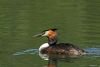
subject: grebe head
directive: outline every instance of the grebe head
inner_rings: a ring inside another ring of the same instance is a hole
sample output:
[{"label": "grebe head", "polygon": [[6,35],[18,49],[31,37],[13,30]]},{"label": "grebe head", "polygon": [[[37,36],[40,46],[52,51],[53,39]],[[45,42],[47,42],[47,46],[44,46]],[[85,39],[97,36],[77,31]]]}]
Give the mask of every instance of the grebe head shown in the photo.
[{"label": "grebe head", "polygon": [[35,37],[40,36],[44,36],[48,38],[48,44],[51,45],[55,45],[57,42],[57,34],[56,30],[58,29],[53,28],[55,29],[50,29],[42,31],[43,32],[34,36]]},{"label": "grebe head", "polygon": [[53,28],[55,29],[50,29],[42,31],[40,34],[35,35],[35,37],[40,36],[45,36],[51,39],[55,38],[57,35],[57,34],[56,30],[58,29]]}]

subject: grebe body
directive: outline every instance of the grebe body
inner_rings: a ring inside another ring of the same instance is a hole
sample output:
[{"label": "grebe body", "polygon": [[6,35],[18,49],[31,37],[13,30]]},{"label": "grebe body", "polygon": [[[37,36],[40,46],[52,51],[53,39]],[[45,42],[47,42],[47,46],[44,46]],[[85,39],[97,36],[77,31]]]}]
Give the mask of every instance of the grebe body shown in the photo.
[{"label": "grebe body", "polygon": [[[34,36],[46,36],[48,39],[48,43],[46,43],[42,44],[39,48],[39,53],[40,57],[45,59],[47,60],[49,59],[47,59],[48,57],[48,55],[55,55],[63,57],[75,57],[84,55],[87,53],[82,49],[81,49],[78,47],[70,43],[57,43],[57,34],[56,30],[58,29],[49,29],[44,31],[40,34]],[[46,57],[47,57],[47,58],[44,58]]]},{"label": "grebe body", "polygon": [[[53,55],[58,55],[62,58],[68,57],[77,57],[81,56],[85,54],[85,51],[84,50],[77,47],[72,44],[68,43],[60,43],[58,44],[57,44],[53,46],[48,46],[44,48],[39,51],[41,54]],[[41,47],[40,46],[40,48],[41,48]],[[42,55],[42,56],[43,56],[44,55]],[[63,56],[64,57],[62,57],[62,56]]]}]

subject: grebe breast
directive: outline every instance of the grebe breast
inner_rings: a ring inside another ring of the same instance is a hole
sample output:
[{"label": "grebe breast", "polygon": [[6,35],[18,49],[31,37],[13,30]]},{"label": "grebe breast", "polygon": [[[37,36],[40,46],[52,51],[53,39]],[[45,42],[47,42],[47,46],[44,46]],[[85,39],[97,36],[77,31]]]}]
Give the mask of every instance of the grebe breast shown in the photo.
[{"label": "grebe breast", "polygon": [[49,44],[47,43],[42,44],[39,48],[39,51],[43,50],[45,48],[49,47]]}]

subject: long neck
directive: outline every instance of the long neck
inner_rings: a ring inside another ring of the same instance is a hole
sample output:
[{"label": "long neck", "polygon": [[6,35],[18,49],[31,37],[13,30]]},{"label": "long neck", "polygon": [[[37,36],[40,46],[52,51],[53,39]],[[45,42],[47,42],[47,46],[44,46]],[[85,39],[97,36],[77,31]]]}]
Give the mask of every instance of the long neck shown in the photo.
[{"label": "long neck", "polygon": [[56,45],[57,41],[57,38],[56,37],[52,38],[49,38],[48,36],[48,42],[50,46]]}]

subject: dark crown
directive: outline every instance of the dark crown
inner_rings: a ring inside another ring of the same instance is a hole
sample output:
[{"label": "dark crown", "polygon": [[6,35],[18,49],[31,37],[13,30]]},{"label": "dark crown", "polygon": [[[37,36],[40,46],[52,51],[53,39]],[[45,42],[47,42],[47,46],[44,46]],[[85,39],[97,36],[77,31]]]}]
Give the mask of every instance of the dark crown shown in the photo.
[{"label": "dark crown", "polygon": [[50,30],[55,31],[59,29],[54,28],[52,29],[47,29]]}]

